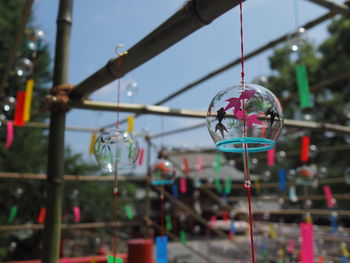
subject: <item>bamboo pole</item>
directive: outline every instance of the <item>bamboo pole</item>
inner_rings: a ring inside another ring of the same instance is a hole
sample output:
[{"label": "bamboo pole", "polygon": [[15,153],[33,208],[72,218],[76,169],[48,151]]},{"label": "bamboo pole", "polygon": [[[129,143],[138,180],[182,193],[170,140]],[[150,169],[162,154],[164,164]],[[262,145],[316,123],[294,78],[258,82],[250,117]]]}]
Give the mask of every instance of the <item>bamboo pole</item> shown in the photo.
[{"label": "bamboo pole", "polygon": [[[185,3],[183,7],[156,29],[128,50],[128,54],[118,58],[110,60],[106,65],[77,85],[70,94],[70,97],[74,99],[80,99],[106,85],[116,79],[123,76],[159,54],[200,28],[208,24],[227,11],[231,9],[239,4],[239,0],[218,0],[214,1],[210,0],[190,0]],[[117,64],[122,60],[122,68],[119,72]]]},{"label": "bamboo pole", "polygon": [[308,0],[308,1],[324,7],[328,9],[333,12],[335,12],[344,16],[349,17],[350,15],[350,11],[348,7],[346,5],[337,3],[333,1],[325,0]]},{"label": "bamboo pole", "polygon": [[28,22],[31,12],[32,7],[34,0],[26,0],[23,9],[20,23],[17,30],[16,29],[16,33],[14,41],[11,46],[8,57],[6,62],[5,67],[0,83],[0,98],[4,95],[4,91],[6,87],[13,65],[15,59],[18,51],[22,42],[23,37],[25,33],[26,26]]},{"label": "bamboo pole", "polygon": [[[66,114],[64,110],[53,111],[52,109],[50,120],[49,150],[48,153],[48,174],[46,191],[47,195],[46,214],[43,243],[42,263],[58,263],[59,254],[61,231],[62,203],[63,196],[64,172],[64,140],[65,122]],[[73,0],[60,0],[57,22],[57,29],[55,53],[53,83],[54,87],[68,82],[68,73],[70,40],[72,21]]]}]

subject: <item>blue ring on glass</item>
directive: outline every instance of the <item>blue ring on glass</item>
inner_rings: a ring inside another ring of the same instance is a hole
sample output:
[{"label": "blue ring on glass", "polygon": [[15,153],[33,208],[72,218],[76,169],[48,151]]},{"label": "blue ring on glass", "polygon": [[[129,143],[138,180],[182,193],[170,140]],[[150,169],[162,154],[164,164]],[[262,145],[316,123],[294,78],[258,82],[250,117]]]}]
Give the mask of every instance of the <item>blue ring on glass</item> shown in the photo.
[{"label": "blue ring on glass", "polygon": [[167,185],[172,184],[175,182],[172,180],[156,180],[152,182],[152,185],[158,186],[159,185]]},{"label": "blue ring on glass", "polygon": [[251,153],[254,152],[260,152],[269,150],[274,148],[276,142],[272,140],[264,138],[258,137],[239,137],[241,138],[228,139],[222,140],[216,143],[216,148],[221,151],[225,152],[238,153],[243,153],[245,149],[243,147],[239,148],[229,148],[225,147],[226,145],[247,144],[260,144],[263,146],[259,147],[247,147],[247,152]]}]

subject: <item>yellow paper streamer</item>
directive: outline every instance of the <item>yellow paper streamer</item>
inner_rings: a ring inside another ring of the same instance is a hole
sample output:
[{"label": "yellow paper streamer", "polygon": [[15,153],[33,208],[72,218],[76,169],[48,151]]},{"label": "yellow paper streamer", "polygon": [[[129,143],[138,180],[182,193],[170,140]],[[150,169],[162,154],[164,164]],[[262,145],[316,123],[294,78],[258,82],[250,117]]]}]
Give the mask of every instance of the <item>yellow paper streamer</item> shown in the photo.
[{"label": "yellow paper streamer", "polygon": [[92,155],[94,154],[94,147],[96,139],[96,133],[94,133],[96,132],[92,133],[91,137],[89,150],[89,154]]},{"label": "yellow paper streamer", "polygon": [[261,188],[260,181],[259,179],[255,179],[254,181],[254,185],[257,193],[260,193]]},{"label": "yellow paper streamer", "polygon": [[269,225],[269,230],[268,234],[270,238],[274,239],[277,238],[277,234],[272,224]]},{"label": "yellow paper streamer", "polygon": [[31,106],[32,102],[32,97],[34,85],[34,79],[28,79],[26,83],[26,91],[24,107],[24,113],[23,117],[25,122],[28,122],[30,119]]},{"label": "yellow paper streamer", "polygon": [[133,132],[134,128],[134,116],[129,116],[128,119],[128,132],[131,133]]},{"label": "yellow paper streamer", "polygon": [[307,213],[305,221],[307,222],[305,223],[309,223],[312,224],[312,218],[310,214],[311,213]]},{"label": "yellow paper streamer", "polygon": [[344,255],[347,259],[350,255],[349,252],[347,249],[346,244],[345,242],[341,242],[340,246],[342,251],[343,257]]}]

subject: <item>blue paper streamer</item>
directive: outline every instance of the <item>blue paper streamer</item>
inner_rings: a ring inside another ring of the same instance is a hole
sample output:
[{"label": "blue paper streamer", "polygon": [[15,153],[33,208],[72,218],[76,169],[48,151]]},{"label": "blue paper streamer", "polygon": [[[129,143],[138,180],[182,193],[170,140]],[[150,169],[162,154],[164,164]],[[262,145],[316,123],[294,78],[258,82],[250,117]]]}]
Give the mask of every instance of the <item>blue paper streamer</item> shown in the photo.
[{"label": "blue paper streamer", "polygon": [[236,234],[237,231],[234,225],[234,220],[231,220],[230,225],[230,230],[232,234]]},{"label": "blue paper streamer", "polygon": [[221,204],[223,205],[227,205],[228,201],[227,195],[226,191],[223,191],[222,194]]},{"label": "blue paper streamer", "polygon": [[347,262],[347,257],[344,255],[342,255],[341,259],[341,263],[347,263],[348,261]]},{"label": "blue paper streamer", "polygon": [[178,186],[177,184],[173,184],[172,187],[172,194],[176,199],[179,195]]},{"label": "blue paper streamer", "polygon": [[333,215],[331,215],[330,220],[331,221],[332,233],[336,233],[338,230],[337,221],[337,217]]},{"label": "blue paper streamer", "polygon": [[156,262],[159,263],[167,263],[167,251],[168,237],[166,236],[160,236],[156,237]]},{"label": "blue paper streamer", "polygon": [[286,170],[284,169],[280,169],[279,172],[279,186],[280,190],[285,191],[286,189]]}]

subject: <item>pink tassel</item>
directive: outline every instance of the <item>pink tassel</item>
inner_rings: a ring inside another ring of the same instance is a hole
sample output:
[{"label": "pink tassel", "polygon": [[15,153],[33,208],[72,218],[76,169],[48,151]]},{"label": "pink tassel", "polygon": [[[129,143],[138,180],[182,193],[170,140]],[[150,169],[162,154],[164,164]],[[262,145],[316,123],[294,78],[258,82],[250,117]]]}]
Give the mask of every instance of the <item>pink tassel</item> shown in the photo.
[{"label": "pink tassel", "polygon": [[75,206],[73,209],[74,215],[74,221],[75,223],[79,223],[80,221],[80,208],[79,206]]},{"label": "pink tassel", "polygon": [[309,223],[301,223],[300,226],[300,230],[302,239],[301,244],[301,259],[302,263],[314,263],[314,241],[313,224]]},{"label": "pink tassel", "polygon": [[326,185],[328,186],[324,186],[323,189],[327,203],[327,207],[330,208],[334,207],[335,205],[335,199],[333,197],[332,192],[330,186]]},{"label": "pink tassel", "polygon": [[267,153],[267,165],[270,166],[270,167],[275,165],[275,148],[268,150]]},{"label": "pink tassel", "polygon": [[140,152],[139,158],[138,161],[138,165],[141,166],[142,166],[144,157],[144,149],[142,148]]},{"label": "pink tassel", "polygon": [[289,253],[292,254],[294,253],[295,245],[295,240],[293,239],[291,239],[289,243],[288,250]]},{"label": "pink tassel", "polygon": [[180,185],[180,192],[183,194],[187,192],[187,182],[185,177],[181,177],[179,181]]},{"label": "pink tassel", "polygon": [[200,175],[202,174],[202,170],[203,160],[202,156],[198,156],[197,159],[196,168],[197,170],[197,174]]}]

